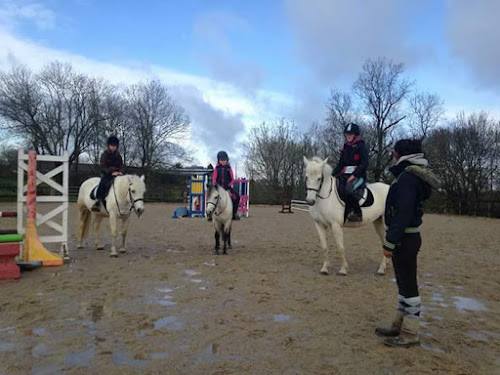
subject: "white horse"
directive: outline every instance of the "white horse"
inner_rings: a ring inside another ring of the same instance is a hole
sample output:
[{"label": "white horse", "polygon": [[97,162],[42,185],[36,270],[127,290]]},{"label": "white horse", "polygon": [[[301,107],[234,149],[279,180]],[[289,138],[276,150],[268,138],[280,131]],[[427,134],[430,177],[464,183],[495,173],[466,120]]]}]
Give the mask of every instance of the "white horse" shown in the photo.
[{"label": "white horse", "polygon": [[[324,262],[320,272],[328,276],[330,267],[328,248],[326,238],[326,231],[330,227],[334,236],[337,248],[340,253],[342,260],[342,265],[339,271],[339,275],[347,275],[348,262],[346,261],[342,226],[360,226],[369,223],[373,223],[376,231],[380,238],[382,245],[384,240],[385,234],[384,214],[387,195],[389,190],[389,185],[382,183],[366,184],[373,194],[374,202],[371,206],[362,208],[363,222],[354,224],[352,223],[344,223],[344,215],[345,207],[343,202],[339,198],[336,186],[336,180],[332,175],[332,167],[327,163],[328,159],[322,160],[316,157],[309,161],[304,155],[304,161],[306,168],[306,180],[307,194],[306,201],[310,206],[310,214],[313,219],[320,239],[320,243],[324,253]],[[382,255],[382,260],[378,269],[377,273],[381,275],[385,274],[387,263],[386,257]]]},{"label": "white horse", "polygon": [[133,175],[116,176],[106,198],[106,208],[102,203],[100,212],[92,212],[91,209],[96,200],[91,199],[90,195],[92,190],[99,184],[100,179],[96,177],[84,181],[80,188],[77,202],[79,219],[78,248],[83,248],[82,242],[88,232],[92,215],[96,249],[101,251],[104,247],[101,243],[100,229],[100,225],[104,217],[109,217],[112,238],[111,257],[117,257],[116,247],[117,231],[117,222],[120,217],[122,221],[122,245],[119,252],[125,253],[125,240],[132,210],[140,217],[144,210],[144,194],[146,190],[145,179],[144,175],[140,177]]},{"label": "white horse", "polygon": [[223,243],[223,254],[227,254],[227,248],[232,249],[231,240],[231,232],[233,212],[233,205],[230,193],[218,184],[210,189],[207,202],[207,207],[206,211],[208,216],[212,216],[215,232],[215,241],[214,254],[219,256],[220,242],[220,236],[222,235]]}]

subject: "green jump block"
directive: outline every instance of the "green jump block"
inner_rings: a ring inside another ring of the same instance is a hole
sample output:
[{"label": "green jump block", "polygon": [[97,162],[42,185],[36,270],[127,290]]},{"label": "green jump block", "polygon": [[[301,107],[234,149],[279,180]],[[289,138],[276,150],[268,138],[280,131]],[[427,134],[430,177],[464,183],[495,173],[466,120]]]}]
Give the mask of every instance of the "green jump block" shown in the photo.
[{"label": "green jump block", "polygon": [[0,243],[17,242],[22,242],[23,240],[23,235],[19,234],[2,234],[4,235],[0,235]]}]

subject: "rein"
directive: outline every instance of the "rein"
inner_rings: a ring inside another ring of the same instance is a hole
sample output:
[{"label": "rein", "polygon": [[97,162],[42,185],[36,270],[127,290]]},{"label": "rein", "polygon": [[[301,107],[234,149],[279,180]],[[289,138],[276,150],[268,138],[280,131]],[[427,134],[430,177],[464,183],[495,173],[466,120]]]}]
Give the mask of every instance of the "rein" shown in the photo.
[{"label": "rein", "polygon": [[[130,183],[128,190],[128,197],[130,201],[131,205],[131,206],[127,214],[131,214],[129,213],[133,210],[136,211],[135,207],[135,203],[140,201],[144,201],[142,198],[136,199],[134,201],[132,193],[130,188],[131,184]],[[120,208],[117,198],[115,186],[115,178],[113,181],[113,189],[115,200],[116,205],[120,216],[124,216],[126,214],[122,214]]]}]

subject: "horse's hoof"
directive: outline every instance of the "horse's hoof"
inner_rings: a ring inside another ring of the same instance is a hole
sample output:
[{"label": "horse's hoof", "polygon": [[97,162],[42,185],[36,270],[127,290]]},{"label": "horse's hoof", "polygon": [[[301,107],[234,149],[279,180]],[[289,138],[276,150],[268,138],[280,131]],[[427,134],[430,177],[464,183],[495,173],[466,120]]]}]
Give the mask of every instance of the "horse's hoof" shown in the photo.
[{"label": "horse's hoof", "polygon": [[122,248],[118,251],[121,253],[126,253],[126,249],[124,248]]},{"label": "horse's hoof", "polygon": [[227,251],[225,251],[224,250],[223,255],[228,255]]},{"label": "horse's hoof", "polygon": [[379,276],[384,276],[385,275],[385,271],[382,271],[378,270],[376,274]]},{"label": "horse's hoof", "polygon": [[228,249],[232,249],[232,245],[228,245]]},{"label": "horse's hoof", "polygon": [[345,271],[339,271],[337,274],[337,275],[342,276],[347,276],[347,272]]},{"label": "horse's hoof", "polygon": [[98,250],[104,250],[104,246],[99,246],[95,248]]},{"label": "horse's hoof", "polygon": [[110,257],[114,258],[118,258],[118,254],[110,254]]},{"label": "horse's hoof", "polygon": [[324,270],[321,270],[320,273],[322,275],[329,275],[329,272]]},{"label": "horse's hoof", "polygon": [[219,251],[218,250],[214,250],[213,254],[215,255],[219,255]]},{"label": "horse's hoof", "polygon": [[83,245],[78,245],[77,248],[77,250],[81,250],[85,248],[84,247]]}]

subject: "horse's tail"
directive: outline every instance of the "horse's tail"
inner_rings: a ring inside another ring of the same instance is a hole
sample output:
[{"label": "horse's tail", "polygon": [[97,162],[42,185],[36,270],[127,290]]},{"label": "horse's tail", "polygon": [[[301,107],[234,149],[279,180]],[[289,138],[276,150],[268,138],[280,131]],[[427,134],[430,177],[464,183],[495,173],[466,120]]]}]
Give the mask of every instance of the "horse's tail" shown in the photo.
[{"label": "horse's tail", "polygon": [[87,208],[83,202],[78,202],[78,206],[79,228],[79,244],[87,235],[89,230],[91,218],[91,213],[89,209]]}]

